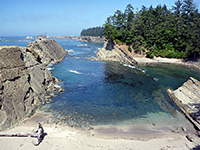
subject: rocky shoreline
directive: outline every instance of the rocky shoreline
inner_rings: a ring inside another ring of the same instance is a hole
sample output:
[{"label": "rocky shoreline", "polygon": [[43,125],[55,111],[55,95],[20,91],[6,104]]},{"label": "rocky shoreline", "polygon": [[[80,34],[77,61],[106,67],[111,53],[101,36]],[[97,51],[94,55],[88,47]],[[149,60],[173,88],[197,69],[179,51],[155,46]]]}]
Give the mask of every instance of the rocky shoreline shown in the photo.
[{"label": "rocky shoreline", "polygon": [[99,50],[96,54],[96,57],[93,57],[89,59],[91,60],[110,61],[123,63],[126,64],[135,66],[138,64],[144,64],[142,65],[158,63],[169,64],[181,65],[200,70],[200,60],[196,61],[185,61],[181,59],[171,58],[163,58],[159,57],[151,59],[152,58],[146,58],[144,54],[137,54],[132,51],[132,52],[129,51],[127,45],[117,44],[115,42],[107,41],[103,43],[105,44],[104,45],[103,48]]},{"label": "rocky shoreline", "polygon": [[32,114],[37,107],[43,103],[49,100],[51,94],[55,89],[55,85],[58,81],[47,68],[47,65],[60,62],[67,55],[67,51],[64,50],[56,41],[50,40],[43,36],[38,36],[36,41],[28,43],[28,47],[10,46],[0,46],[0,101],[0,130],[6,129],[18,123],[23,119]]}]

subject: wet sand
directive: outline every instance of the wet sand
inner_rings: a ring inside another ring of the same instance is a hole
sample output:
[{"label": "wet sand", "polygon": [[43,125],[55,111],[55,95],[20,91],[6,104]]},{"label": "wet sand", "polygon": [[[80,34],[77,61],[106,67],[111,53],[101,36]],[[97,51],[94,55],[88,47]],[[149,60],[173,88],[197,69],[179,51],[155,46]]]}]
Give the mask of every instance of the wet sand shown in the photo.
[{"label": "wet sand", "polygon": [[[88,128],[80,129],[75,128],[66,126],[62,123],[53,120],[53,116],[49,113],[45,113],[40,111],[31,117],[24,120],[17,126],[4,132],[34,132],[37,128],[37,124],[38,122],[42,123],[44,129],[47,134],[39,146],[34,146],[31,141],[36,139],[28,137],[0,137],[0,149],[5,150],[17,150],[15,149],[26,150],[30,149],[33,150],[67,150],[65,149],[74,150],[142,150],[146,149],[151,150],[165,150],[169,149],[176,150],[187,150],[194,147],[198,143],[200,143],[200,138],[194,135],[195,132],[191,124],[185,124],[186,131],[183,130],[181,126],[165,127],[166,126],[159,127],[155,125],[137,125],[133,126],[119,125],[110,125],[96,126]],[[194,142],[190,142],[185,136],[189,134],[194,138]]]}]

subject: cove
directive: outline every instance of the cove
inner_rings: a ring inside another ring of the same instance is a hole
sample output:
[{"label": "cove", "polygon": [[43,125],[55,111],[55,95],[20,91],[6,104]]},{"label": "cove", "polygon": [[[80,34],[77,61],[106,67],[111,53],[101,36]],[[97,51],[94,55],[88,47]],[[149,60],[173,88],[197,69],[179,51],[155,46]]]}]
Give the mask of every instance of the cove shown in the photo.
[{"label": "cove", "polygon": [[88,57],[94,56],[97,50],[103,46],[103,44],[91,43],[87,43],[73,40],[57,39],[56,40],[59,44],[69,52],[69,54],[61,63],[54,65],[49,68],[56,77],[62,81],[60,84],[66,91],[62,94],[58,94],[58,96],[54,98],[52,103],[43,105],[40,109],[44,111],[51,111],[51,112],[57,120],[62,121],[68,125],[78,127],[83,127],[99,125],[106,125],[110,124],[114,125],[125,124],[135,125],[142,124],[147,124],[166,125],[179,123],[181,124],[187,120],[181,115],[176,107],[169,98],[166,92],[167,88],[175,89],[182,85],[190,76],[200,80],[200,71],[187,68],[187,67],[165,64],[143,65],[139,65],[139,69],[112,62],[104,62],[87,60]]}]

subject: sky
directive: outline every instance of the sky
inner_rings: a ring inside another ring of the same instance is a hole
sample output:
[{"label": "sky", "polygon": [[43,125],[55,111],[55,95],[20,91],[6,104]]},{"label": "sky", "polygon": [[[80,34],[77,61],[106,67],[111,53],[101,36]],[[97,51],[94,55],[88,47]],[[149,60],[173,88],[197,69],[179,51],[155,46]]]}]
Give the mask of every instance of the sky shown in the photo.
[{"label": "sky", "polygon": [[[0,0],[0,36],[35,36],[40,35],[45,33],[52,36],[63,36],[70,35],[79,36],[82,29],[85,29],[91,27],[102,26],[105,22],[107,17],[113,15],[116,10],[124,11],[124,10],[128,4],[131,4],[135,9],[138,8],[140,9],[142,5],[148,7],[151,5],[156,6],[160,4],[166,4],[168,8],[171,8],[176,0]],[[194,0],[200,10],[200,0]]]}]

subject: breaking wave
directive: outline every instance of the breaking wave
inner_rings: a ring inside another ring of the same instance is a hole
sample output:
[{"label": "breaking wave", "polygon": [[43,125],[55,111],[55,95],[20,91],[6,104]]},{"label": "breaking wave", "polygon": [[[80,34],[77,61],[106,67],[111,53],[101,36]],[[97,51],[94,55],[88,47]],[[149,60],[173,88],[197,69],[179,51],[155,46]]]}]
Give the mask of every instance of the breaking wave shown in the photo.
[{"label": "breaking wave", "polygon": [[75,70],[69,70],[69,72],[77,74],[82,74],[82,73]]}]

